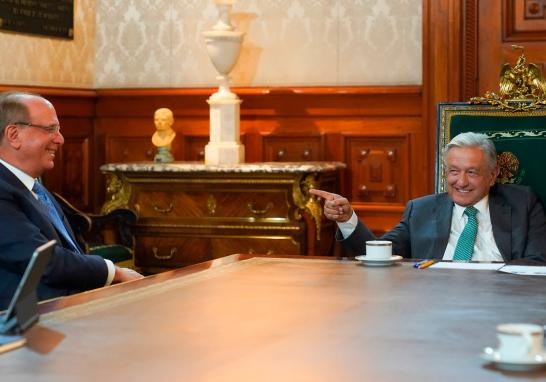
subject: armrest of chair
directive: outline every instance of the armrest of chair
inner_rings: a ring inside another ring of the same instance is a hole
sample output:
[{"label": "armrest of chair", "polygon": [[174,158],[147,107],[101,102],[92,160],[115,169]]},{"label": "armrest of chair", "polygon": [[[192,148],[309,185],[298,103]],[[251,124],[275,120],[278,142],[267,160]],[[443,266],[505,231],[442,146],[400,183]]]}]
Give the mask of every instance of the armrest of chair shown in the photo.
[{"label": "armrest of chair", "polygon": [[132,226],[136,224],[137,216],[135,212],[129,209],[116,209],[107,214],[101,214],[85,213],[77,209],[65,199],[57,193],[53,193],[70,223],[79,244],[87,253],[99,255],[114,262],[118,262],[128,260],[132,260],[135,241],[131,231]]},{"label": "armrest of chair", "polygon": [[137,216],[135,212],[129,209],[116,209],[107,214],[88,214],[88,215],[92,222],[92,224],[86,237],[88,242],[97,244],[102,243],[115,243],[120,244],[128,248],[133,249],[135,244],[134,238],[131,231],[132,226],[136,224]]},{"label": "armrest of chair", "polygon": [[84,238],[84,234],[90,231],[92,224],[91,218],[68,202],[68,201],[56,192],[52,192],[52,193],[56,200],[62,208],[63,212],[68,220],[73,231],[77,241],[81,248],[88,252],[88,246]]}]

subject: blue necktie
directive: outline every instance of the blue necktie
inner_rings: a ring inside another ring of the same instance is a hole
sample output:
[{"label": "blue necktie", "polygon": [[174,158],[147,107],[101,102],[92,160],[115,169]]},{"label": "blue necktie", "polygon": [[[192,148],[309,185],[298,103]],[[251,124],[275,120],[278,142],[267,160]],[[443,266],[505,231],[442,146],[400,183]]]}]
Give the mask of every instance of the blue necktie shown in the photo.
[{"label": "blue necktie", "polygon": [[472,257],[473,250],[478,228],[478,224],[477,220],[476,215],[478,211],[475,207],[471,206],[465,209],[464,214],[468,216],[468,220],[460,236],[455,249],[453,260],[458,261],[470,261]]},{"label": "blue necktie", "polygon": [[32,189],[37,196],[40,203],[45,209],[49,218],[55,227],[62,235],[70,245],[76,253],[82,253],[67,230],[63,222],[48,193],[44,187],[36,180]]}]

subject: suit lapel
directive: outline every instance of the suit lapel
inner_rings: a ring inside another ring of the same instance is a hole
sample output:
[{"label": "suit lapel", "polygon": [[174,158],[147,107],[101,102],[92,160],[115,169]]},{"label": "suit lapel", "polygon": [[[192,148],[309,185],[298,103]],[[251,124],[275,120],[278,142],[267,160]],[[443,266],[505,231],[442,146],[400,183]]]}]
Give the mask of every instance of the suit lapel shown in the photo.
[{"label": "suit lapel", "polygon": [[28,190],[24,184],[6,167],[1,163],[0,164],[0,178],[7,181],[10,185],[16,188],[20,191],[22,192],[27,191],[28,193]]},{"label": "suit lapel", "polygon": [[2,164],[0,162],[0,177],[16,189],[19,194],[19,197],[23,198],[22,208],[32,221],[50,238],[56,239],[60,243],[60,236],[48,216],[47,212],[24,184],[9,170]]},{"label": "suit lapel", "polygon": [[489,209],[494,239],[501,254],[504,260],[508,262],[511,257],[511,234],[512,230],[511,221],[511,207],[503,202],[502,198],[497,195],[492,187],[489,197]]},{"label": "suit lapel", "polygon": [[81,253],[85,253],[84,252],[79,245],[75,237],[75,235],[69,222],[61,206],[57,201],[51,192],[49,192],[46,188],[46,191],[56,210],[61,219],[65,229],[72,240],[74,245],[76,245],[78,249],[79,249]]},{"label": "suit lapel", "polygon": [[[0,178],[5,180],[12,186],[19,190],[21,194],[34,209],[36,210],[42,221],[39,224],[35,219],[34,222],[47,233],[48,237],[56,239],[59,243],[66,242],[63,234],[61,234],[52,222],[48,215],[47,210],[42,205],[32,194],[24,184],[9,170],[2,164],[0,162]],[[50,193],[46,190],[48,193],[66,228],[74,243],[77,243],[73,232],[68,221],[61,208]],[[33,215],[36,219],[36,215],[34,212]],[[80,248],[80,252],[83,253],[83,252]]]},{"label": "suit lapel", "polygon": [[[84,253],[78,245],[73,232],[67,218],[63,211],[61,206],[57,202],[52,194],[44,187],[44,189],[47,194],[47,196],[51,202],[61,220],[60,224],[62,224],[65,232],[61,232],[61,228],[52,223],[59,235],[59,236],[63,238],[63,242],[67,245],[64,246],[68,248],[77,249],[80,253]],[[66,237],[64,236],[69,235],[72,242],[71,244]],[[48,216],[50,216],[46,209],[45,213]],[[52,218],[48,217],[50,222]],[[73,247],[76,246],[76,248]]]},{"label": "suit lapel", "polygon": [[446,193],[437,195],[434,214],[436,221],[435,223],[436,227],[436,237],[438,238],[435,242],[433,253],[435,258],[442,259],[450,236],[453,205],[452,201]]},{"label": "suit lapel", "polygon": [[45,221],[49,221],[47,214],[45,210],[28,189],[21,181],[17,176],[16,176],[2,164],[0,162],[0,177],[5,180],[13,187],[17,189],[20,193],[27,201],[31,205],[37,209],[40,215],[44,217]]}]

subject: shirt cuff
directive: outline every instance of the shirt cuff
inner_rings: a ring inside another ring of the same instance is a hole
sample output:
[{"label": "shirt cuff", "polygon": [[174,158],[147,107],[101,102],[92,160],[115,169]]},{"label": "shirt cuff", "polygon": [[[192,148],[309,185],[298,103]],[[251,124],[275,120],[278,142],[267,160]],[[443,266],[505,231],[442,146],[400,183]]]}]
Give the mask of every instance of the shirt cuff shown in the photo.
[{"label": "shirt cuff", "polygon": [[111,285],[115,275],[115,266],[111,260],[105,259],[104,260],[106,263],[108,269],[108,273],[106,282],[104,286],[108,286]]},{"label": "shirt cuff", "polygon": [[353,210],[353,213],[350,219],[345,222],[337,222],[338,227],[344,239],[350,236],[354,231],[355,230],[358,223],[358,218],[355,212]]}]

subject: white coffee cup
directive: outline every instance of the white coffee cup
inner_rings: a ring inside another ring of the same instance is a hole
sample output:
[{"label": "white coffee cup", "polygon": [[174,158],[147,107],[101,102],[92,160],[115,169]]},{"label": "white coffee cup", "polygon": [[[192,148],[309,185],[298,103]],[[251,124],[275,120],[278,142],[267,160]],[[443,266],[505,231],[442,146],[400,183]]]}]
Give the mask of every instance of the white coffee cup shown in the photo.
[{"label": "white coffee cup", "polygon": [[391,258],[392,254],[392,242],[383,240],[374,240],[370,241],[366,241],[366,258],[370,259],[379,260],[387,260]]},{"label": "white coffee cup", "polygon": [[544,328],[538,325],[519,323],[509,323],[497,325],[497,334],[499,342],[498,352],[501,359],[506,360],[519,360],[531,358],[543,351]]}]

